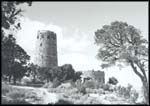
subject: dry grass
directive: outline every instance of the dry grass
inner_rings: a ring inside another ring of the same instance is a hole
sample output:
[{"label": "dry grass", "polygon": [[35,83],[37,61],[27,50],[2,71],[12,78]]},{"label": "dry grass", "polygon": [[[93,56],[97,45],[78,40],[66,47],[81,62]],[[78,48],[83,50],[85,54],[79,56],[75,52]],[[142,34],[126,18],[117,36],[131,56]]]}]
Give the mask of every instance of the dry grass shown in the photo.
[{"label": "dry grass", "polygon": [[32,98],[36,99],[37,98],[36,93],[35,93],[31,90],[26,90],[12,87],[11,85],[6,84],[2,84],[2,104],[31,104],[25,100],[29,98],[31,99]]}]

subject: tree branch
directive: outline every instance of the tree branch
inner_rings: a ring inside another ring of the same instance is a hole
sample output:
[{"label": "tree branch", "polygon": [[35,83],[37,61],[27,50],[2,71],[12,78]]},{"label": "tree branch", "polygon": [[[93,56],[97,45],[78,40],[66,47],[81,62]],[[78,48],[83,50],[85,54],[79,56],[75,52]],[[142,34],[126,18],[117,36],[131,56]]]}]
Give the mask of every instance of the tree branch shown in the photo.
[{"label": "tree branch", "polygon": [[110,44],[114,46],[115,47],[121,47],[119,45],[115,45],[114,42],[113,44],[110,38]]},{"label": "tree branch", "polygon": [[130,60],[130,64],[133,69],[134,72],[140,77],[143,82],[144,82],[144,77],[138,72],[136,67],[135,67],[133,62],[131,61]]},{"label": "tree branch", "polygon": [[146,83],[147,81],[147,77],[145,71],[145,70],[142,65],[138,62],[136,61],[135,63],[139,68],[143,74],[145,78]]}]

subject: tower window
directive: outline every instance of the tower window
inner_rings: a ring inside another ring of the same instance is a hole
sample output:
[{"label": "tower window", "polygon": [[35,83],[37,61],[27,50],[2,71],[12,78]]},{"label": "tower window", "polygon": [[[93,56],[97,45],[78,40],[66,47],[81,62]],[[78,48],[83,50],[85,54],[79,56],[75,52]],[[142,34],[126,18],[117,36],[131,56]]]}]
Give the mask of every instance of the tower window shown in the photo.
[{"label": "tower window", "polygon": [[37,36],[37,40],[39,37],[40,36]]},{"label": "tower window", "polygon": [[42,46],[42,43],[39,45]]},{"label": "tower window", "polygon": [[51,36],[53,37],[51,38],[55,40],[57,38],[55,36]]},{"label": "tower window", "polygon": [[43,34],[41,37],[42,38],[44,38]]},{"label": "tower window", "polygon": [[50,39],[50,36],[48,34],[47,39]]}]

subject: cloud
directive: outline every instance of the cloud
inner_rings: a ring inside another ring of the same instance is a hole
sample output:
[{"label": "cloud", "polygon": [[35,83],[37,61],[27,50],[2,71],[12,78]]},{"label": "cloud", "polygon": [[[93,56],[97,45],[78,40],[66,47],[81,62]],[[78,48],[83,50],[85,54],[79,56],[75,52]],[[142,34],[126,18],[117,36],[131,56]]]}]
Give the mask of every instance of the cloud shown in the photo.
[{"label": "cloud", "polygon": [[[20,45],[20,46],[24,48],[31,57],[31,61],[33,62],[36,55],[35,46],[36,48],[36,38],[38,30],[47,30],[54,31],[57,35],[57,46],[58,56],[58,60],[60,64],[64,64],[69,62],[74,61],[74,64],[78,64],[78,62],[76,62],[73,60],[78,58],[78,57],[82,58],[81,62],[84,63],[85,63],[86,57],[88,57],[85,53],[88,48],[88,47],[91,43],[92,42],[88,39],[87,34],[86,34],[82,32],[77,28],[76,29],[73,33],[72,31],[72,35],[68,36],[69,32],[70,31],[66,28],[68,30],[65,30],[65,28],[59,26],[52,23],[46,24],[43,23],[39,21],[29,19],[29,18],[26,17],[22,19],[21,24],[22,29],[18,32],[16,37],[18,45],[19,43]],[[70,60],[65,58],[65,57],[70,58]],[[74,57],[76,58],[71,58]]]},{"label": "cloud", "polygon": [[33,61],[35,56],[36,38],[38,30],[50,30],[56,32],[58,36],[62,36],[61,33],[61,28],[59,26],[55,25],[54,25],[51,23],[50,23],[47,25],[39,21],[35,21],[30,19],[26,17],[22,19],[21,20],[21,25],[22,29],[17,33],[16,39],[18,44],[27,51],[27,52],[31,57],[31,61]]}]

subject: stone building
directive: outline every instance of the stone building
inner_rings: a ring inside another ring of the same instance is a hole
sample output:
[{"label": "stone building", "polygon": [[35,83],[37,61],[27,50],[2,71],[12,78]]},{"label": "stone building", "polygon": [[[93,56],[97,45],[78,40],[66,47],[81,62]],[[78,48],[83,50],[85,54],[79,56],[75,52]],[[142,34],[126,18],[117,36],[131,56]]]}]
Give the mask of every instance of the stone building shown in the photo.
[{"label": "stone building", "polygon": [[57,53],[57,38],[55,33],[51,31],[45,30],[40,30],[40,32],[39,30],[37,34],[36,49],[36,55],[35,62],[38,66],[45,67],[51,67],[58,66]]},{"label": "stone building", "polygon": [[82,75],[81,74],[81,78],[82,82],[85,82],[87,80],[92,80],[102,84],[105,83],[105,73],[103,71],[99,71],[98,69],[98,71],[90,70],[88,71],[84,71]]}]

